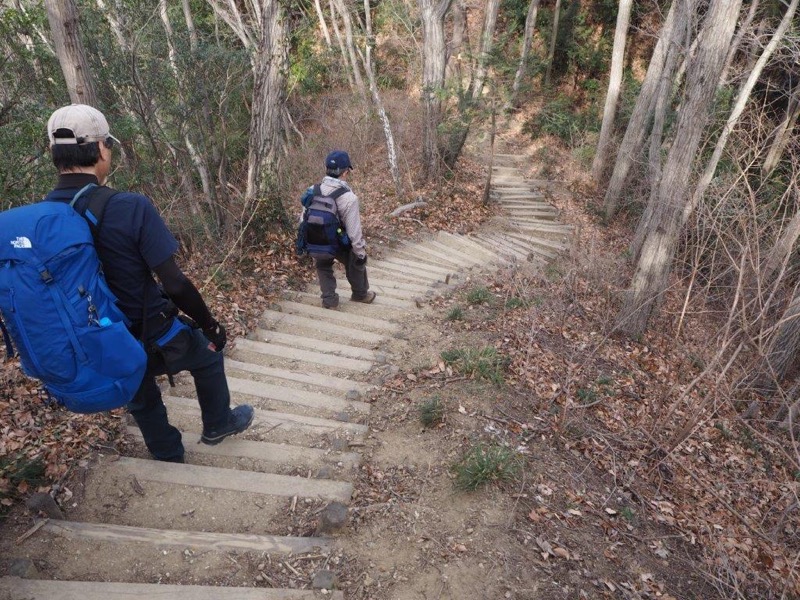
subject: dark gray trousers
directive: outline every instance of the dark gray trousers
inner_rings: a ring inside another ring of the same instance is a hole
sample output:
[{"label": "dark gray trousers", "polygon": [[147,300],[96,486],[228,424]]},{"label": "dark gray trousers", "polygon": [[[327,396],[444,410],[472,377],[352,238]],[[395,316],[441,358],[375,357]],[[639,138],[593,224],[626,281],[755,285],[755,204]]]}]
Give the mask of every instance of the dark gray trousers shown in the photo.
[{"label": "dark gray trousers", "polygon": [[326,307],[336,307],[339,302],[339,297],[336,291],[336,281],[333,269],[334,260],[338,260],[345,268],[346,277],[351,286],[352,298],[361,299],[367,295],[369,288],[366,268],[366,264],[360,265],[355,265],[356,255],[351,249],[343,249],[338,251],[335,257],[330,255],[313,255],[321,292],[322,305]]}]

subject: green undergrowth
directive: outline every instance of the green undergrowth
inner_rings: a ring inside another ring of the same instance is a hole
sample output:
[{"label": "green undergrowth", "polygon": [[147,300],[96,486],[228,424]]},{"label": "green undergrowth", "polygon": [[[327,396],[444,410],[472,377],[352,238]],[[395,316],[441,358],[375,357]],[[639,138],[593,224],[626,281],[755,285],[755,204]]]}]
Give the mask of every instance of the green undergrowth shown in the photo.
[{"label": "green undergrowth", "polygon": [[521,462],[517,454],[510,448],[496,444],[477,443],[468,449],[458,462],[453,465],[452,469],[455,475],[455,485],[458,489],[466,491],[473,491],[484,485],[495,482],[512,480],[521,469]]},{"label": "green undergrowth", "polygon": [[504,384],[504,372],[508,361],[494,347],[489,346],[481,348],[456,348],[443,351],[440,355],[444,362],[465,375],[487,380],[498,386]]}]

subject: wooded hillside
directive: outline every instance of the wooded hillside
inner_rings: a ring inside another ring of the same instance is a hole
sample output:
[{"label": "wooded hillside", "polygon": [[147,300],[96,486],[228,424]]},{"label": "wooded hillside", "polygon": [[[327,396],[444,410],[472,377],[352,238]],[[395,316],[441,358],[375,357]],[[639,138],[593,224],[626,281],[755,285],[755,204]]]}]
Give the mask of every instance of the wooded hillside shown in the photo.
[{"label": "wooded hillside", "polygon": [[[620,244],[629,271],[607,277],[625,284],[609,291],[607,345],[667,338],[678,346],[687,325],[697,319],[708,323],[707,357],[697,375],[668,392],[685,408],[667,433],[655,428],[640,440],[642,454],[667,461],[721,414],[773,453],[782,500],[764,511],[781,515],[774,529],[753,532],[795,559],[776,576],[757,549],[749,559],[764,571],[752,589],[771,598],[799,596],[800,434],[800,258],[796,251],[800,228],[800,136],[800,0],[328,0],[162,0],[138,3],[128,0],[6,0],[0,4],[0,74],[0,210],[40,199],[55,182],[46,135],[46,119],[55,108],[71,102],[93,104],[105,113],[121,145],[109,185],[149,194],[182,243],[182,260],[234,333],[245,333],[271,292],[309,279],[309,267],[292,256],[299,193],[322,175],[322,159],[329,150],[346,148],[356,166],[368,241],[375,247],[431,230],[467,231],[486,218],[494,135],[513,122],[523,123],[522,134],[538,149],[531,165],[541,177],[561,180],[583,199],[586,220],[624,236]],[[81,460],[120,434],[119,415],[77,418],[41,404],[34,385],[10,361],[0,372],[0,504],[14,507],[35,487],[50,491],[69,474],[69,460]],[[745,572],[717,587],[730,598],[748,598]],[[483,140],[486,154],[466,154],[470,138]],[[767,515],[741,516],[752,530]],[[570,155],[569,170],[558,156]]]}]

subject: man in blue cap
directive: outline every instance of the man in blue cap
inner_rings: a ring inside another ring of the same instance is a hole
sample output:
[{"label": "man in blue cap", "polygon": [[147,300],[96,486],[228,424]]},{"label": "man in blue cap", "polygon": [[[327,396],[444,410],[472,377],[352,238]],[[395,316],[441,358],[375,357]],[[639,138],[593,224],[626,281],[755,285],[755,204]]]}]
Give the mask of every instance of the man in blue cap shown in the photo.
[{"label": "man in blue cap", "polygon": [[347,279],[351,287],[351,300],[356,302],[371,303],[375,300],[376,294],[370,290],[366,270],[367,257],[366,246],[361,227],[358,198],[346,182],[347,176],[353,169],[348,152],[337,150],[330,153],[325,160],[326,176],[319,185],[313,188],[314,198],[309,209],[330,210],[341,225],[338,243],[325,246],[309,244],[309,253],[314,259],[321,291],[322,305],[326,308],[336,308],[339,304],[339,297],[336,291],[336,281],[333,270],[334,259],[344,265]]}]

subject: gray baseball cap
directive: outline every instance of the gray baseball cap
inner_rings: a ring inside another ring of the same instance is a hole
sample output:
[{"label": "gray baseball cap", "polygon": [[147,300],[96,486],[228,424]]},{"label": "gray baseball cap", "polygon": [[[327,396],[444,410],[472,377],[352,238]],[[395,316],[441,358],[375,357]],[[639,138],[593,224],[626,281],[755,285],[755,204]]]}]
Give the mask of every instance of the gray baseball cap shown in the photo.
[{"label": "gray baseball cap", "polygon": [[[60,144],[80,144],[103,141],[111,137],[119,144],[119,140],[110,134],[108,122],[102,113],[93,107],[82,104],[72,104],[58,109],[51,116],[48,122],[48,135],[51,145]],[[62,129],[59,136],[55,138],[55,133]],[[63,133],[72,133],[64,137]]]}]

